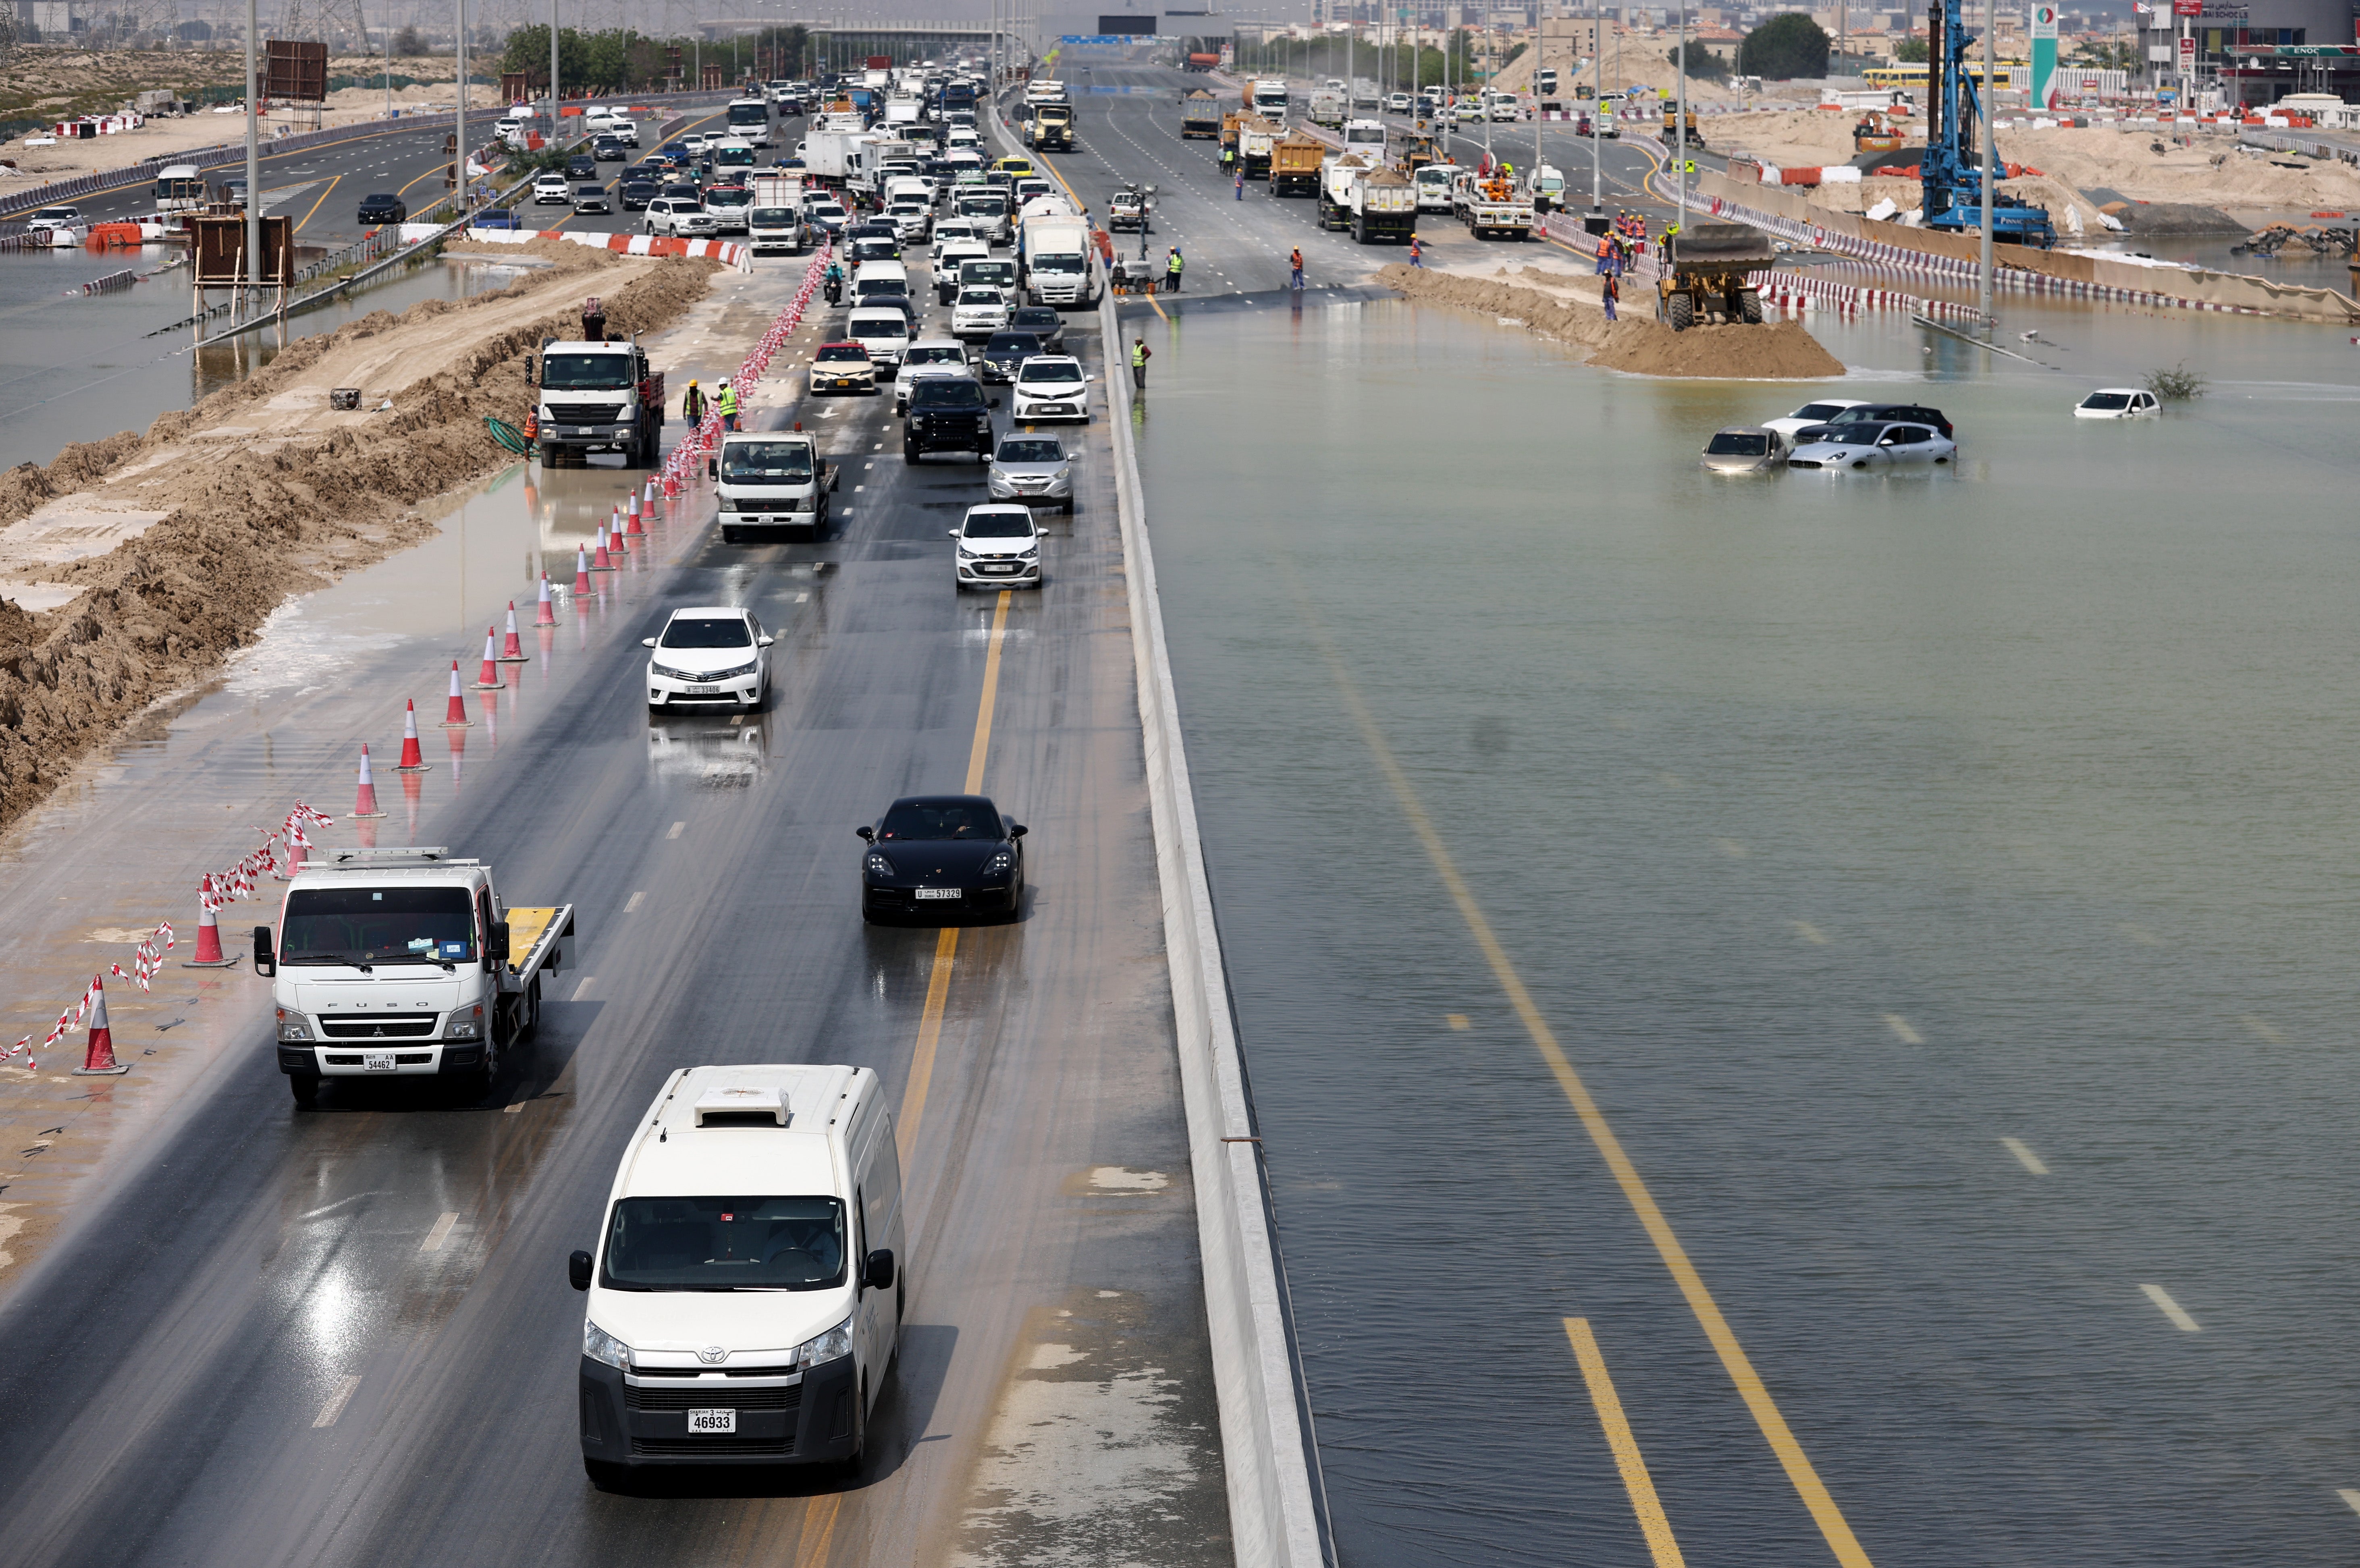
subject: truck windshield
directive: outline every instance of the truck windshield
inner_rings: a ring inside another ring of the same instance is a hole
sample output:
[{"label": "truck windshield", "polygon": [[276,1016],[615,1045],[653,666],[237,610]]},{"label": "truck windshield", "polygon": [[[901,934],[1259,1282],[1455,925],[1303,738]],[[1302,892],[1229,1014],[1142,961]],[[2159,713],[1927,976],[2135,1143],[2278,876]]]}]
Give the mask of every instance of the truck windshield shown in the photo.
[{"label": "truck windshield", "polygon": [[768,109],[766,105],[756,103],[733,103],[727,109],[727,123],[733,126],[768,125]]},{"label": "truck windshield", "polygon": [[1034,256],[1032,263],[1033,270],[1038,273],[1072,275],[1081,273],[1085,267],[1084,256],[1070,253],[1044,253]]},{"label": "truck windshield", "polygon": [[596,354],[552,352],[544,355],[541,380],[544,389],[559,391],[622,390],[634,387],[631,355],[625,354]]},{"label": "truck windshield", "polygon": [[1010,286],[1016,282],[1016,267],[1012,261],[969,261],[961,264],[960,279],[963,286],[983,285]]},{"label": "truck windshield", "polygon": [[775,207],[753,208],[748,214],[749,223],[761,226],[791,226],[794,221],[792,210]]},{"label": "truck windshield", "polygon": [[281,936],[280,963],[290,964],[394,961],[472,962],[476,956],[473,898],[464,887],[353,887],[295,889],[289,896]]},{"label": "truck windshield", "polygon": [[614,1206],[605,1252],[605,1287],[632,1290],[817,1290],[843,1284],[846,1268],[844,1204],[833,1197],[803,1196],[625,1197]]},{"label": "truck windshield", "polygon": [[808,483],[813,477],[811,449],[807,443],[792,441],[732,442],[724,445],[720,474],[725,482],[792,484]]}]

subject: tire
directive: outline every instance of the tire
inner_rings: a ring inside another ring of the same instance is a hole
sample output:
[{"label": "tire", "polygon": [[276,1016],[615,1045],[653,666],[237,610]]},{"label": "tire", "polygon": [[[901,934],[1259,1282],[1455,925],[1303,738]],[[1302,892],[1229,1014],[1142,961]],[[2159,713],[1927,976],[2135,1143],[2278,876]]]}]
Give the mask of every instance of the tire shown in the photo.
[{"label": "tire", "polygon": [[289,1083],[294,1103],[299,1109],[311,1109],[316,1103],[322,1082],[320,1074],[315,1072],[288,1074]]},{"label": "tire", "polygon": [[1070,517],[1074,515],[1076,508],[1076,504],[1073,497],[1069,496],[1062,502],[1061,510],[1064,515]]},{"label": "tire", "polygon": [[923,449],[916,443],[905,441],[903,444],[902,452],[905,464],[915,464],[923,454]]},{"label": "tire", "polygon": [[857,1392],[850,1452],[832,1467],[836,1479],[847,1484],[858,1480],[865,1461],[867,1413],[869,1404],[868,1377],[864,1371],[860,1378]]},{"label": "tire", "polygon": [[719,531],[721,540],[726,544],[736,544],[739,542],[738,529],[729,525],[722,525]]},{"label": "tire", "polygon": [[1761,324],[1765,319],[1759,291],[1751,288],[1741,291],[1739,299],[1741,317],[1747,324]]},{"label": "tire", "polygon": [[1694,322],[1695,307],[1693,297],[1684,293],[1677,293],[1668,297],[1666,303],[1668,323],[1675,332],[1687,331]]}]

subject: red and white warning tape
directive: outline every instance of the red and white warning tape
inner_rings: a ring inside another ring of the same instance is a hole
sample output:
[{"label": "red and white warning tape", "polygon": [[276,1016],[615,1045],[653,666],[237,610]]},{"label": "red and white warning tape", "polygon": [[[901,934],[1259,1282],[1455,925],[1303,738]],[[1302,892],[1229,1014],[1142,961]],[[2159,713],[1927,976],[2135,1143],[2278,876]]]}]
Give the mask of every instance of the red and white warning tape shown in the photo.
[{"label": "red and white warning tape", "polygon": [[[770,361],[798,328],[810,301],[818,289],[832,253],[832,242],[825,243],[812,259],[792,302],[773,321],[729,382],[742,406]],[[679,442],[664,462],[661,474],[665,495],[677,495],[680,485],[692,474],[697,463],[717,444],[722,431],[721,417],[710,408],[694,430]]]}]

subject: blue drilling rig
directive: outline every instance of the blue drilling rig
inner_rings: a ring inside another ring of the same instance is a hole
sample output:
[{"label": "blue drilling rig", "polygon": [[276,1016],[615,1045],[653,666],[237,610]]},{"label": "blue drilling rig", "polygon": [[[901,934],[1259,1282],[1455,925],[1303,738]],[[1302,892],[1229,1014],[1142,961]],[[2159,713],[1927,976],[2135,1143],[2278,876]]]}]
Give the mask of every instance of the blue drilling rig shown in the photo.
[{"label": "blue drilling rig", "polygon": [[[1924,224],[1947,233],[1979,233],[1982,221],[1983,180],[1975,155],[1979,141],[1980,94],[1967,67],[1967,49],[1977,39],[1963,24],[1961,0],[1930,0],[1928,7],[1930,75],[1926,151],[1921,162]],[[2048,211],[1999,192],[1992,208],[1994,241],[2049,247],[2056,242]]]}]

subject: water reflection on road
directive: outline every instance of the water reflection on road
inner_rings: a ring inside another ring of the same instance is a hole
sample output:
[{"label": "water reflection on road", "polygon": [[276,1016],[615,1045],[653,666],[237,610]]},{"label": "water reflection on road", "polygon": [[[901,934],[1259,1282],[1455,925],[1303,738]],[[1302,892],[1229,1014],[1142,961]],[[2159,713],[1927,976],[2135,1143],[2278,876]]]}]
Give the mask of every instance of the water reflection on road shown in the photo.
[{"label": "water reflection on road", "polygon": [[[2348,436],[2360,366],[2343,335],[2221,317],[2010,306],[2003,343],[2038,331],[2034,366],[1882,321],[1822,328],[1856,375],[1835,392],[1933,401],[1961,430],[1956,474],[1732,484],[1693,466],[1712,429],[1786,411],[1812,389],[1616,378],[1472,318],[1386,304],[1159,323],[1142,455],[1184,715],[1344,1560],[1363,1564],[1651,1560],[1563,1320],[1584,1321],[1688,1561],[1782,1565],[1834,1561],[1823,1529],[1546,1062],[1404,810],[1408,790],[1697,1272],[1843,1521],[1877,1563],[2344,1563],[2360,1549],[2355,1395],[2350,1006],[2360,644],[2348,588],[2360,532]],[[2080,395],[2182,360],[2213,378],[2202,401],[2139,425],[2075,422]],[[1389,782],[1353,703],[1401,769]]]}]

